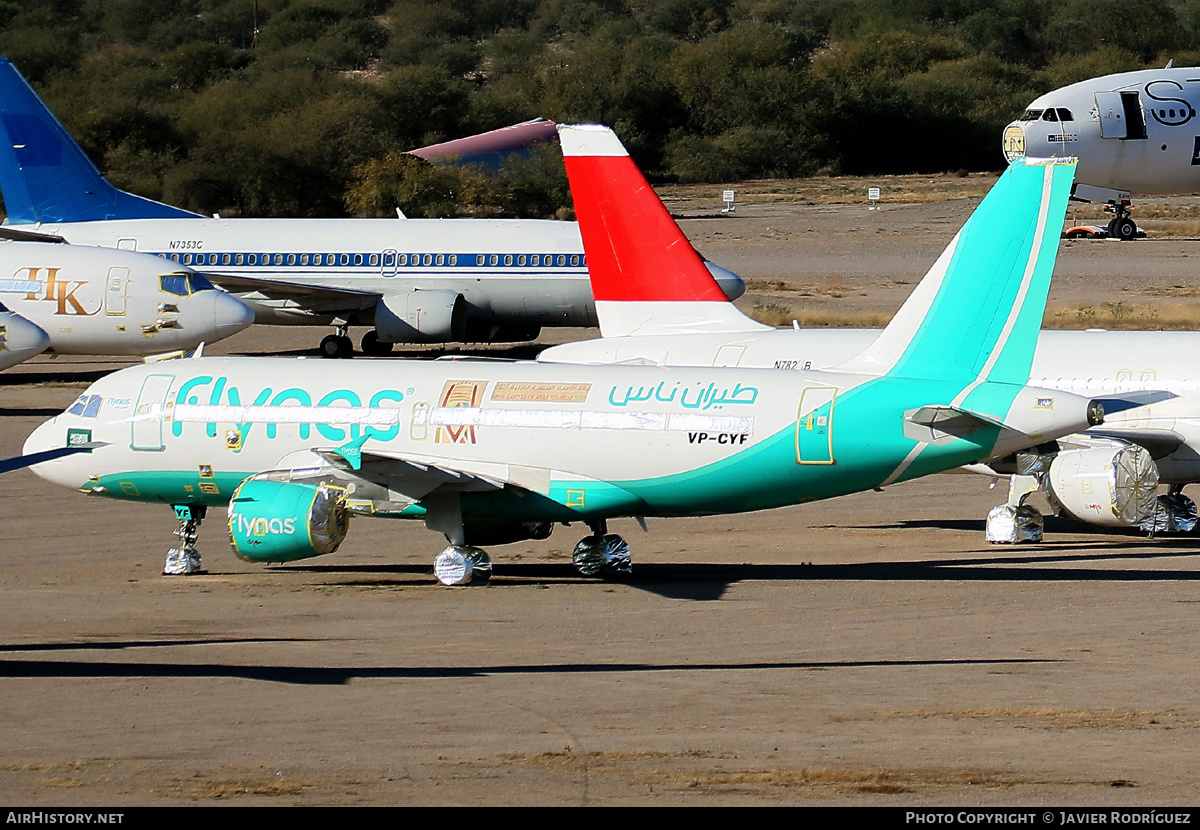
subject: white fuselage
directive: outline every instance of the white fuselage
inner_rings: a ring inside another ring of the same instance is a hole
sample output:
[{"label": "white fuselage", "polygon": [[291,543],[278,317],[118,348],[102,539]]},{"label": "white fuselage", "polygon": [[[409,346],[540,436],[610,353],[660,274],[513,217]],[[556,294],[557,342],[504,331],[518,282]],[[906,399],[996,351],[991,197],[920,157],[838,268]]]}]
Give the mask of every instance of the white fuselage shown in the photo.
[{"label": "white fuselage", "polygon": [[[72,243],[124,248],[159,256],[206,274],[281,281],[388,296],[429,289],[449,289],[462,294],[474,315],[494,315],[516,324],[585,326],[596,324],[582,248],[576,223],[542,220],[342,219],[259,219],[175,218],[78,222],[36,226],[39,233],[58,234]],[[260,324],[324,324],[375,307],[374,297],[348,303],[345,299],[299,303],[249,296]]]},{"label": "white fuselage", "polygon": [[35,242],[0,242],[0,300],[11,310],[37,326],[49,337],[49,348],[57,353],[82,354],[145,355],[197,347],[201,342],[217,341],[249,326],[255,318],[248,308],[232,297],[211,288],[190,269],[144,254],[93,247]]},{"label": "white fuselage", "polygon": [[1146,70],[1110,75],[1073,84],[1048,93],[1031,102],[1023,116],[1006,127],[1003,138],[1005,157],[1078,157],[1076,184],[1136,193],[1165,195],[1195,192],[1200,186],[1200,67]]},{"label": "white fuselage", "polygon": [[[1030,385],[1093,397],[1115,396],[1142,391],[1166,391],[1177,397],[1107,416],[1103,429],[1129,429],[1175,433],[1184,440],[1177,450],[1156,461],[1163,483],[1200,482],[1200,367],[1195,356],[1200,353],[1200,332],[1041,331],[1031,371]],[[858,355],[878,337],[879,330],[845,329],[781,329],[740,334],[625,337],[562,344],[541,352],[539,362],[584,363],[644,363],[675,366],[731,366],[798,371],[835,367]]]}]

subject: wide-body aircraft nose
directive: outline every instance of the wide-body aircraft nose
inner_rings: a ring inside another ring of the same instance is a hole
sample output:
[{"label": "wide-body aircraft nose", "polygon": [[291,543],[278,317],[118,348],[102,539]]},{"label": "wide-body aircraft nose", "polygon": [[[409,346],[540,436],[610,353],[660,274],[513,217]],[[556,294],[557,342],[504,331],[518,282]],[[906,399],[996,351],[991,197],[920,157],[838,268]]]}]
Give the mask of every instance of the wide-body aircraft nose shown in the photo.
[{"label": "wide-body aircraft nose", "polygon": [[38,326],[13,312],[0,313],[0,371],[24,361],[46,350],[51,344],[50,337]]},{"label": "wide-body aircraft nose", "polygon": [[1007,125],[1003,133],[1003,150],[1006,160],[1010,163],[1021,157],[1026,156],[1026,137],[1023,125],[1018,120]]},{"label": "wide-body aircraft nose", "polygon": [[246,305],[234,297],[221,291],[214,290],[215,299],[214,304],[214,313],[215,339],[219,340],[232,335],[251,325],[255,319],[253,311]]},{"label": "wide-body aircraft nose", "polygon": [[743,280],[736,274],[729,270],[709,261],[705,260],[705,265],[727,298],[732,301],[742,296],[746,290],[746,286]]}]

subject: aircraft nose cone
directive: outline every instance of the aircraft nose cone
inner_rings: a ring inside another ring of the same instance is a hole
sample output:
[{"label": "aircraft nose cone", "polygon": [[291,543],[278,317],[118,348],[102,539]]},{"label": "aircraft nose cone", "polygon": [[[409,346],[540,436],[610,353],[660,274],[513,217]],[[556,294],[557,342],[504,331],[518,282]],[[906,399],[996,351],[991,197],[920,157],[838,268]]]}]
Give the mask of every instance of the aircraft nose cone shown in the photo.
[{"label": "aircraft nose cone", "polygon": [[0,314],[0,325],[3,329],[4,336],[0,342],[0,369],[4,369],[28,359],[40,353],[49,347],[51,343],[49,336],[37,325],[16,314]]},{"label": "aircraft nose cone", "polygon": [[705,260],[705,265],[727,298],[732,301],[742,296],[746,290],[746,286],[743,280],[736,274],[729,270],[709,261]]},{"label": "aircraft nose cone", "polygon": [[1024,128],[1018,120],[1007,125],[1003,133],[1002,141],[1005,158],[1010,163],[1026,155],[1026,138]]},{"label": "aircraft nose cone", "polygon": [[[30,455],[59,448],[64,445],[65,437],[56,426],[54,418],[39,425],[27,438],[23,446],[22,455]],[[30,466],[30,469],[41,478],[52,481],[53,477],[49,473],[49,469],[56,462],[50,461]]]},{"label": "aircraft nose cone", "polygon": [[222,339],[240,331],[252,324],[255,318],[252,310],[236,298],[219,291],[215,291],[214,316],[216,339]]}]

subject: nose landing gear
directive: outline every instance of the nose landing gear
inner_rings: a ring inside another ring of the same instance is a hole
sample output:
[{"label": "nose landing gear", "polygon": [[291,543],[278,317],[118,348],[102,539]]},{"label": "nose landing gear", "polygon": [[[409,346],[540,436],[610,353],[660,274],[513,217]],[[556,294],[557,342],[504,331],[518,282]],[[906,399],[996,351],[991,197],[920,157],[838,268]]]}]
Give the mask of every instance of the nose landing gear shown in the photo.
[{"label": "nose landing gear", "polygon": [[201,505],[175,505],[175,514],[181,526],[173,533],[180,538],[181,546],[172,548],[168,551],[163,571],[163,575],[189,575],[206,573],[202,570],[200,554],[195,547],[198,536],[198,528],[206,514],[206,507]]}]

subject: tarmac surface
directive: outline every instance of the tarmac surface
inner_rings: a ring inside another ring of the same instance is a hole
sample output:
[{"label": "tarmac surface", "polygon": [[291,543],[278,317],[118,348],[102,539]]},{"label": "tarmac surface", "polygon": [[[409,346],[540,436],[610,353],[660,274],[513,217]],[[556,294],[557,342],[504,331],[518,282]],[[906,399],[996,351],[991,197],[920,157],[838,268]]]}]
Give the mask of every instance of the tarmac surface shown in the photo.
[{"label": "tarmac surface", "polygon": [[[436,585],[430,565],[445,541],[418,522],[356,519],[343,549],[331,556],[272,568],[244,564],[231,553],[219,509],[200,528],[206,575],[172,579],[159,574],[175,525],[170,507],[112,502],[57,488],[24,471],[6,475],[0,527],[0,801],[32,805],[739,805],[743,804],[1168,806],[1197,804],[1196,759],[1200,743],[1198,539],[1108,533],[1050,518],[1042,546],[990,546],[983,541],[982,518],[1004,495],[981,476],[945,475],[827,502],[751,515],[650,521],[647,535],[631,520],[611,523],[632,545],[635,575],[618,583],[584,579],[570,565],[570,550],[585,530],[559,527],[549,540],[492,548],[496,573],[488,586],[451,589]],[[688,220],[684,225],[705,255],[749,278],[844,283],[843,301],[897,307],[971,209],[951,202],[867,213],[859,207],[747,206],[734,218]],[[1063,253],[1056,295],[1096,300],[1153,294],[1159,285],[1196,283],[1185,259],[1200,256],[1200,240],[1072,243]],[[19,454],[24,437],[120,360],[43,357],[0,376],[0,458]],[[257,328],[210,349],[214,352],[310,354],[324,330]]]}]

